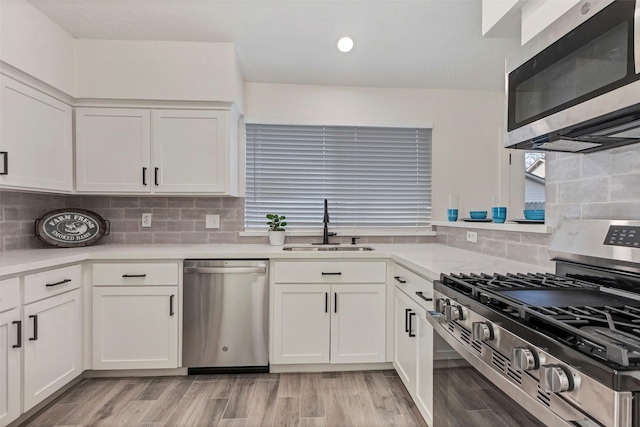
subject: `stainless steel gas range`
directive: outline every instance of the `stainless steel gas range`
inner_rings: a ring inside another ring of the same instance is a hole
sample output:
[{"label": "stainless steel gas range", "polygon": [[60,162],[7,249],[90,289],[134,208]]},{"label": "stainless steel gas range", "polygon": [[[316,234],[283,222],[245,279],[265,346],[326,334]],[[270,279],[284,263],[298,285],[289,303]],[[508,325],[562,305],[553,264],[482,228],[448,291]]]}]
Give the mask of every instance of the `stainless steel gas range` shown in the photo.
[{"label": "stainless steel gas range", "polygon": [[435,311],[429,312],[428,319],[439,335],[473,366],[522,406],[549,426],[583,426],[640,427],[640,221],[573,220],[564,222],[555,233],[549,249],[556,266],[556,274],[443,274],[434,284]]}]

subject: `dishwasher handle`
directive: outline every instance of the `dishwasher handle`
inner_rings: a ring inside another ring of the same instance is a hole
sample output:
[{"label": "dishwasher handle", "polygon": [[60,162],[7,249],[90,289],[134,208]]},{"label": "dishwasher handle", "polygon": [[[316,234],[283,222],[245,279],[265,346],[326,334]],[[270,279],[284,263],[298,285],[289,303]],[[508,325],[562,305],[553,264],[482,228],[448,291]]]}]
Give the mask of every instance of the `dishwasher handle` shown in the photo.
[{"label": "dishwasher handle", "polygon": [[184,267],[184,273],[215,274],[235,274],[258,273],[266,274],[266,265],[261,267]]}]

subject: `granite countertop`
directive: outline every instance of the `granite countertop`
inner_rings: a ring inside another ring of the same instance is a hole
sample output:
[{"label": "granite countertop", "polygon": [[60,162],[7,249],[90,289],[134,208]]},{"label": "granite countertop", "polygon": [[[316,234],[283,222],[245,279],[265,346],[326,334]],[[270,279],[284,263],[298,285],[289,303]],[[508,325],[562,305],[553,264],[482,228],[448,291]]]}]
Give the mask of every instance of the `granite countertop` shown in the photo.
[{"label": "granite countertop", "polygon": [[23,250],[0,252],[0,277],[6,277],[36,270],[85,261],[114,260],[181,260],[191,258],[216,258],[315,259],[391,259],[410,269],[431,279],[437,279],[441,273],[483,273],[552,272],[548,268],[477,253],[439,244],[424,243],[420,244],[366,244],[376,249],[374,251],[334,252],[295,252],[283,251],[282,247],[252,244],[148,245],[102,245],[79,248],[60,248]]}]

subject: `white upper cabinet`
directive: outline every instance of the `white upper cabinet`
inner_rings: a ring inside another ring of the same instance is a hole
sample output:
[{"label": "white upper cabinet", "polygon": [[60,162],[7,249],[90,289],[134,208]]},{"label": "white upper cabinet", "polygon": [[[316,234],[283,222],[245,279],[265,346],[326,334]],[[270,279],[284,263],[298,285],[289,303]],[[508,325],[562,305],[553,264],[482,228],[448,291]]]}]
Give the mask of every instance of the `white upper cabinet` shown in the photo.
[{"label": "white upper cabinet", "polygon": [[107,108],[76,108],[76,188],[79,193],[182,194],[238,195],[237,144],[237,118],[232,112],[223,110],[154,110]]},{"label": "white upper cabinet", "polygon": [[76,112],[76,189],[80,192],[114,192],[129,193],[150,192],[151,187],[148,177],[151,159],[150,149],[151,135],[150,114],[149,110],[134,109],[78,108]]},{"label": "white upper cabinet", "polygon": [[72,107],[69,105],[6,76],[0,76],[1,95],[0,108],[0,188],[7,188],[67,193],[73,191]]}]

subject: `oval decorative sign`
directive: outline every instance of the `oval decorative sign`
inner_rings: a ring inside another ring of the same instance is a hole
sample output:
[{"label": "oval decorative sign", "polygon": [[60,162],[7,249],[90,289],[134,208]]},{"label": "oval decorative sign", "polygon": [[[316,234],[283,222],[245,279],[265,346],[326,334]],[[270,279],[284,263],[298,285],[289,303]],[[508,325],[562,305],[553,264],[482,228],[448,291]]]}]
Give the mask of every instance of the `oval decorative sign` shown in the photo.
[{"label": "oval decorative sign", "polygon": [[109,235],[109,221],[105,220],[97,213],[82,209],[68,208],[51,211],[35,221],[35,233],[41,240],[52,245],[60,247],[72,247],[87,246],[95,243],[104,235]]}]

